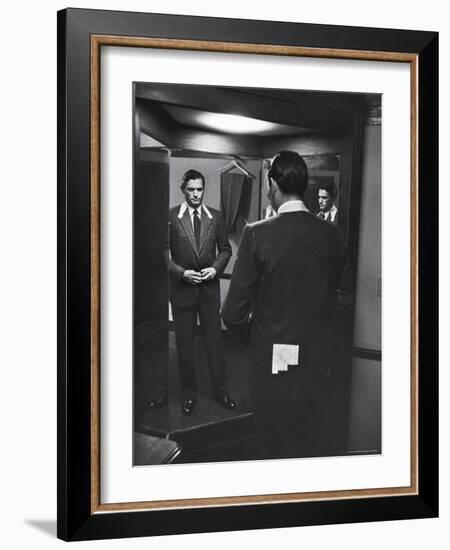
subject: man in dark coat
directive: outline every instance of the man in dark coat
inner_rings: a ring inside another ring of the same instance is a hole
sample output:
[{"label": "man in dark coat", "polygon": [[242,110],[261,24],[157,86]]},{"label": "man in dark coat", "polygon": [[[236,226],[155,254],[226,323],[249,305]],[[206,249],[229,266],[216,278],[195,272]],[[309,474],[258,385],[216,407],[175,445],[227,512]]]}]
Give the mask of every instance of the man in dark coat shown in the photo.
[{"label": "man in dark coat", "polygon": [[186,199],[184,203],[172,209],[169,215],[169,242],[166,254],[168,264],[170,297],[175,328],[179,370],[183,399],[182,411],[184,415],[190,415],[195,407],[197,389],[194,353],[194,338],[198,315],[200,319],[215,399],[224,407],[231,410],[236,408],[236,403],[228,393],[225,381],[225,364],[221,338],[219,279],[231,256],[231,249],[225,224],[220,212],[202,204],[206,178],[197,170],[189,170],[182,178],[181,189]]},{"label": "man in dark coat", "polygon": [[316,216],[325,221],[336,224],[338,223],[338,210],[335,204],[337,196],[337,188],[333,181],[323,183],[319,186],[317,200],[318,198],[319,211]]},{"label": "man in dark coat", "polygon": [[349,307],[349,283],[343,276],[345,269],[345,246],[340,230],[335,226],[324,223],[308,210],[302,200],[308,181],[307,167],[302,157],[295,152],[283,151],[274,158],[268,173],[268,199],[279,215],[246,226],[243,233],[229,291],[222,309],[222,317],[229,328],[242,326],[250,322],[251,329],[250,348],[250,388],[254,404],[257,436],[261,458],[325,455],[330,426],[328,408],[329,381],[332,369],[339,363],[334,356],[333,331],[333,318],[338,307]]}]

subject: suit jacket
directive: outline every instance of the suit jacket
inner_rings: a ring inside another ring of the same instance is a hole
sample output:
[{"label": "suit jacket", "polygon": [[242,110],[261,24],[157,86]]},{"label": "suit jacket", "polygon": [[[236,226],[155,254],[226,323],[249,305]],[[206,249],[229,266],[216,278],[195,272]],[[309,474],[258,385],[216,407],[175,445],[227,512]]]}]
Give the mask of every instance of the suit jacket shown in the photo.
[{"label": "suit jacket", "polygon": [[[216,302],[220,307],[220,292],[219,279],[225,268],[231,256],[231,249],[225,224],[221,212],[211,208],[202,206],[200,242],[198,249],[195,239],[188,208],[180,218],[180,206],[171,209],[169,213],[169,235],[166,250],[166,260],[168,265],[170,298],[173,306],[178,307],[192,307],[198,299],[210,302]],[[198,271],[207,267],[213,267],[217,273],[216,278],[198,285],[193,285],[183,280],[183,274],[186,269],[192,269]]]},{"label": "suit jacket", "polygon": [[[326,212],[325,217],[325,221],[336,224],[338,223],[338,211],[337,207],[334,205]],[[317,213],[317,217],[321,219],[321,211]]]},{"label": "suit jacket", "polygon": [[[241,241],[229,291],[222,309],[222,317],[229,327],[246,324],[251,311],[250,378],[254,398],[263,402],[307,401],[309,390],[318,389],[329,369],[333,350],[332,321],[335,310],[339,305],[348,306],[350,285],[345,267],[345,244],[340,231],[336,226],[324,223],[308,211],[298,211],[281,214],[246,226]],[[287,373],[272,374],[273,344],[291,344],[299,347],[299,365],[289,367]]]}]

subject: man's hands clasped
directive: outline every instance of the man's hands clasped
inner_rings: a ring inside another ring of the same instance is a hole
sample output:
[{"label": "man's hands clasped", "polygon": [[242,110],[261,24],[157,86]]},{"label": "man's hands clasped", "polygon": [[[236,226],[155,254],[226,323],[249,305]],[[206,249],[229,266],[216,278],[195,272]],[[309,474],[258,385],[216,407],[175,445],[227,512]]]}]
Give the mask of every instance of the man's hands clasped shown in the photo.
[{"label": "man's hands clasped", "polygon": [[216,270],[212,267],[209,267],[202,269],[200,273],[201,273],[202,281],[203,282],[214,279],[216,275]]},{"label": "man's hands clasped", "polygon": [[184,280],[190,284],[197,285],[210,280],[214,279],[216,275],[216,271],[213,267],[203,268],[200,272],[193,270],[188,269],[184,271],[183,276]]}]

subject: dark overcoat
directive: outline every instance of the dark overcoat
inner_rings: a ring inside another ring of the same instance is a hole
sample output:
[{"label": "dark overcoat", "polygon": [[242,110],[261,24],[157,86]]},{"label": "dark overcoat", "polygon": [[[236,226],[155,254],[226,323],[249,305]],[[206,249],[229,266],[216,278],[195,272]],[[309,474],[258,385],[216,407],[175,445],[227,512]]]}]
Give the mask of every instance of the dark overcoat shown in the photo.
[{"label": "dark overcoat", "polygon": [[[334,338],[333,322],[337,308],[348,306],[350,302],[349,280],[347,276],[345,243],[338,227],[323,221],[307,211],[287,212],[246,226],[241,241],[229,291],[222,309],[222,317],[229,328],[245,325],[250,321],[250,389],[254,401],[259,437],[277,441],[271,452],[274,456],[290,456],[319,453],[316,438],[325,423],[323,412],[327,405],[328,382],[330,378],[330,370],[339,365]],[[298,349],[298,364],[289,366],[287,370],[273,374],[272,367],[275,344],[287,344]],[[284,428],[287,434],[281,435]]]}]

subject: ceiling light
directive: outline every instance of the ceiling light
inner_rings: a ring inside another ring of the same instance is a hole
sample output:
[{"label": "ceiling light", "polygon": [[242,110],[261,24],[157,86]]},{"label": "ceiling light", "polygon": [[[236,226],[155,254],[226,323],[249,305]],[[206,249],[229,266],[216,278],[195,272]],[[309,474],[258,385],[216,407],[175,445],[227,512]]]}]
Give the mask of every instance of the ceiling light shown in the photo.
[{"label": "ceiling light", "polygon": [[211,113],[199,113],[196,118],[202,124],[216,131],[227,133],[235,133],[239,134],[250,133],[263,133],[272,130],[276,125],[270,122],[238,115]]}]

